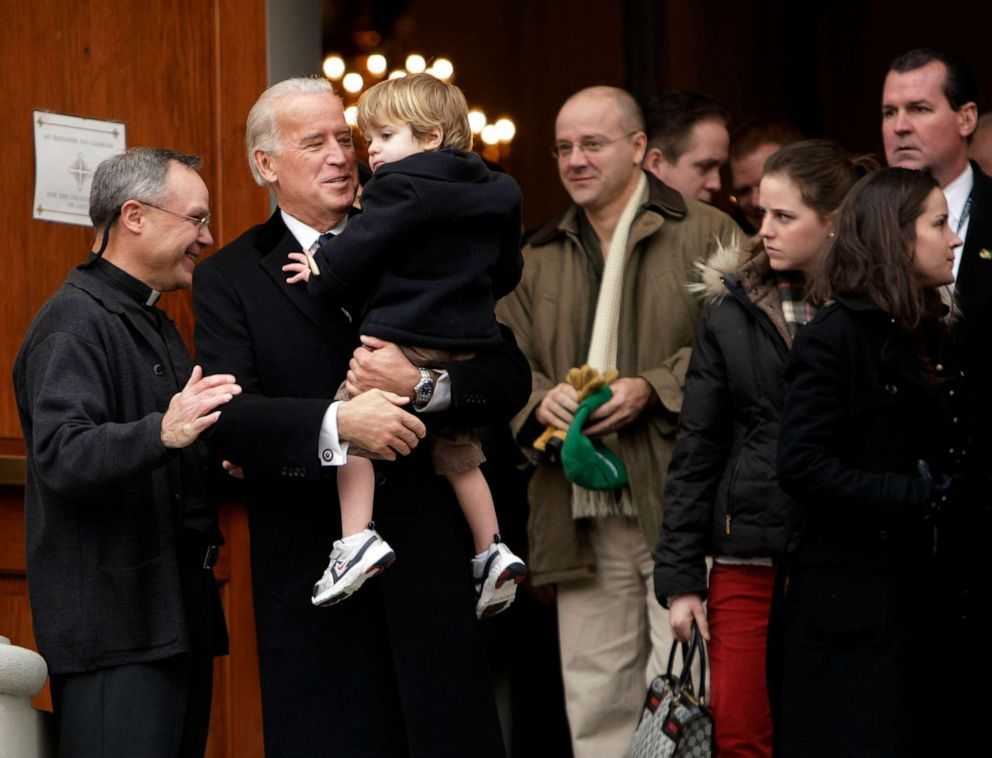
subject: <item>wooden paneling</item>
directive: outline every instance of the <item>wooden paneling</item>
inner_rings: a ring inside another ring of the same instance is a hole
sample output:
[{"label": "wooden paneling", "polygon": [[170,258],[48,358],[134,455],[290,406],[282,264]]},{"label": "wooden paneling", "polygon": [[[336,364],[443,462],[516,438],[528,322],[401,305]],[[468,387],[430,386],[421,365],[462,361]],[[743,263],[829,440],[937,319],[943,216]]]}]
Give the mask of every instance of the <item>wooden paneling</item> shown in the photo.
[{"label": "wooden paneling", "polygon": [[[32,109],[42,109],[126,123],[128,144],[165,146],[205,156],[203,175],[210,191],[215,220],[212,230],[218,247],[267,215],[267,194],[252,182],[243,151],[243,126],[250,105],[265,86],[265,0],[174,0],[170,2],[130,3],[119,0],[5,2],[0,30],[0,83],[6,114],[4,139],[0,143],[2,202],[0,220],[5,230],[4,295],[0,300],[0,376],[10,377],[15,354],[34,313],[93,244],[91,229],[33,220],[34,162]],[[20,431],[9,380],[0,384],[0,437],[17,438]],[[176,293],[162,300],[187,340],[193,331],[189,293]]]},{"label": "wooden paneling", "polygon": [[[3,485],[0,489],[0,634],[9,638],[12,644],[31,649],[36,649],[33,636],[24,575],[23,510],[23,489]],[[35,700],[36,707],[50,710],[47,684],[45,690]]]},{"label": "wooden paneling", "polygon": [[[91,229],[33,220],[34,164],[32,110],[39,109],[126,123],[128,146],[155,145],[200,154],[206,159],[202,174],[211,194],[212,232],[218,248],[268,215],[268,195],[251,180],[244,153],[244,122],[251,104],[266,85],[266,0],[159,0],[142,4],[117,0],[0,0],[0,84],[6,116],[4,139],[0,141],[1,222],[5,232],[4,291],[0,301],[0,481],[0,632],[20,645],[34,649],[24,573],[23,488],[16,484],[23,447],[10,378],[14,359],[32,316],[92,246]],[[228,542],[217,570],[231,633],[232,655],[216,662],[214,706],[208,756],[261,757],[261,720],[245,513],[239,505],[222,510],[222,526]],[[173,293],[161,300],[190,346],[193,323],[189,293]],[[50,707],[47,691],[34,701],[38,707]]]}]

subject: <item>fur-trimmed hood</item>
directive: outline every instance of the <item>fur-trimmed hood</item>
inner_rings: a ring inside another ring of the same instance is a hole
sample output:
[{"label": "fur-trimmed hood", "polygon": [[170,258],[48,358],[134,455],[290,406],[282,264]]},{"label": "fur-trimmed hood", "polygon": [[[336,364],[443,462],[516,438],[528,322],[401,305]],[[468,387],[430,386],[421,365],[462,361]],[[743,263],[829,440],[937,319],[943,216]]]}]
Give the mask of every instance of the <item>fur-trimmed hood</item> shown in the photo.
[{"label": "fur-trimmed hood", "polygon": [[695,265],[699,273],[699,281],[689,283],[686,288],[706,301],[718,301],[727,295],[728,291],[723,279],[726,275],[735,274],[747,263],[752,250],[759,240],[756,236],[749,238],[740,236],[727,246],[718,240],[716,251],[705,261],[698,261]]},{"label": "fur-trimmed hood", "polygon": [[788,345],[792,344],[792,336],[786,323],[780,295],[776,286],[776,276],[771,268],[768,256],[763,248],[755,252],[756,246],[760,245],[760,238],[756,236],[749,238],[740,238],[728,246],[720,246],[706,262],[697,264],[700,274],[700,282],[689,286],[690,291],[698,295],[710,304],[718,304],[734,290],[738,298],[745,298],[756,309],[766,316]]}]

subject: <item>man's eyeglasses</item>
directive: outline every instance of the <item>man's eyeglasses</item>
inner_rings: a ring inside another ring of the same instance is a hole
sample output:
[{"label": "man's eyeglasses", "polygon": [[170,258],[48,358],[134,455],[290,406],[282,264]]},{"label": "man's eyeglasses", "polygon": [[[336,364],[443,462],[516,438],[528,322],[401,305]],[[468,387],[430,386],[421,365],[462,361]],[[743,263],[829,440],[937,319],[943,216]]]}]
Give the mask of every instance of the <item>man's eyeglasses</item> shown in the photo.
[{"label": "man's eyeglasses", "polygon": [[611,140],[607,140],[596,137],[592,137],[586,138],[575,144],[569,142],[563,141],[555,143],[551,148],[551,154],[557,159],[565,158],[569,157],[575,148],[579,149],[584,155],[590,155],[598,153],[606,147],[619,141],[630,137],[639,133],[638,131],[633,131]]},{"label": "man's eyeglasses", "polygon": [[192,222],[197,225],[198,234],[208,227],[212,219],[211,214],[207,214],[201,218],[186,215],[156,205],[145,201],[139,201],[144,205],[185,219]]}]

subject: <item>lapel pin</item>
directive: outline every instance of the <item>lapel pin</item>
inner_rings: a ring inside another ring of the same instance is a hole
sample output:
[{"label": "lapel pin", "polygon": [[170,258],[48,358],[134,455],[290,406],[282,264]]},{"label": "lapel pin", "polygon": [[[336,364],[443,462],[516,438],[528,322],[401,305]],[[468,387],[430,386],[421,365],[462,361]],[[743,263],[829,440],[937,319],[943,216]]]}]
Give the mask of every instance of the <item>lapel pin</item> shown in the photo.
[{"label": "lapel pin", "polygon": [[987,260],[992,260],[992,252],[988,248],[984,248],[979,251],[978,256],[980,259]]}]

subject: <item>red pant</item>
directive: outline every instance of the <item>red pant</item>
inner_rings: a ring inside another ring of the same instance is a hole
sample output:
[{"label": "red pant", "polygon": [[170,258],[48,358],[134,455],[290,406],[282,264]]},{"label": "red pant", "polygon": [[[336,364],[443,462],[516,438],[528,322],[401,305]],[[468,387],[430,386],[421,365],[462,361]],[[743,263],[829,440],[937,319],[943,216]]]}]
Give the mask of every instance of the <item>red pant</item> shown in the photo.
[{"label": "red pant", "polygon": [[726,757],[751,756],[770,757],[772,753],[772,724],[766,680],[766,647],[768,622],[775,572],[772,567],[724,565],[715,562],[710,573],[707,614],[711,640],[708,649],[711,666],[711,704],[715,725],[715,737],[719,755]]}]

